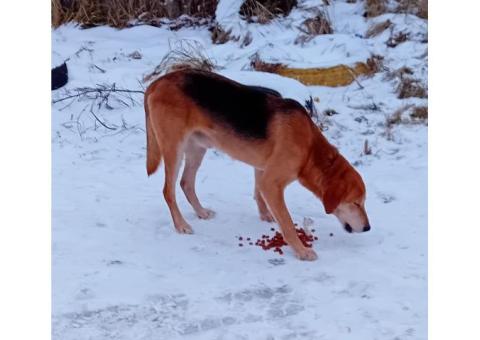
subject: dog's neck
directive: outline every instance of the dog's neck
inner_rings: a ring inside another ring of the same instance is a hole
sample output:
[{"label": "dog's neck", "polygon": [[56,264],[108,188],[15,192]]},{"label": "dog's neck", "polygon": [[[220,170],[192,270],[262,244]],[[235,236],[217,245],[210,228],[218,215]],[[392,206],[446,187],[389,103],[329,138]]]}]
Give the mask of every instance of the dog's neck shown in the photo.
[{"label": "dog's neck", "polygon": [[310,151],[304,166],[299,174],[299,182],[318,197],[322,200],[326,188],[325,181],[333,175],[338,164],[341,160],[343,158],[335,147],[331,145],[318,129],[314,129],[314,134]]}]

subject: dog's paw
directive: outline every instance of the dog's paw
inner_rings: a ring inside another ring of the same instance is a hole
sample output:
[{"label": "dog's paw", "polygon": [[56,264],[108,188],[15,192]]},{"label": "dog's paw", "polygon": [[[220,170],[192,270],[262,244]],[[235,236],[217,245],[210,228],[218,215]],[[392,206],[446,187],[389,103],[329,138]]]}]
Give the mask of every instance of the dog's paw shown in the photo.
[{"label": "dog's paw", "polygon": [[298,259],[305,261],[315,261],[318,257],[316,253],[313,249],[304,247],[306,248],[304,248],[299,250],[295,250],[295,254]]},{"label": "dog's paw", "polygon": [[260,213],[260,218],[263,222],[264,221],[271,223],[276,221],[275,220],[273,216],[272,216],[270,212],[265,212],[267,213]]},{"label": "dog's paw", "polygon": [[176,231],[180,234],[193,234],[193,230],[191,226],[188,224],[183,224],[179,226],[175,226]]},{"label": "dog's paw", "polygon": [[204,208],[196,212],[198,217],[198,218],[203,219],[207,219],[205,220],[212,219],[216,215],[215,211],[208,209]]}]

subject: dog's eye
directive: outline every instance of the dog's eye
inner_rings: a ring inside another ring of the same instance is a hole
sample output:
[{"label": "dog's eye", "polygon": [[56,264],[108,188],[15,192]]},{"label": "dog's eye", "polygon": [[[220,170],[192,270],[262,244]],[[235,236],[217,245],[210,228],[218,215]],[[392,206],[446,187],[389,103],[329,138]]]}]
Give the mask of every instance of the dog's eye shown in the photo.
[{"label": "dog's eye", "polygon": [[360,204],[355,202],[353,204],[358,207],[360,207]]}]

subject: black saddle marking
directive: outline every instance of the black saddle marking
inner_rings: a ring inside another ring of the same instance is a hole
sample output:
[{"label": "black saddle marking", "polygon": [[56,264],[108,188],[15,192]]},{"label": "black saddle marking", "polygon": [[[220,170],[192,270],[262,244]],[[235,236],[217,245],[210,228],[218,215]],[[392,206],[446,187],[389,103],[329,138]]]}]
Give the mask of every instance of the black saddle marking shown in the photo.
[{"label": "black saddle marking", "polygon": [[263,139],[267,137],[267,132],[268,124],[273,114],[273,110],[268,106],[268,96],[272,95],[270,89],[246,86],[215,74],[203,72],[190,72],[185,74],[182,90],[199,106],[216,121],[222,122],[238,134],[248,138]]},{"label": "black saddle marking", "polygon": [[266,87],[260,86],[250,85],[249,88],[255,90],[268,94],[270,94],[274,96],[282,98],[281,97],[283,96],[277,91]]}]

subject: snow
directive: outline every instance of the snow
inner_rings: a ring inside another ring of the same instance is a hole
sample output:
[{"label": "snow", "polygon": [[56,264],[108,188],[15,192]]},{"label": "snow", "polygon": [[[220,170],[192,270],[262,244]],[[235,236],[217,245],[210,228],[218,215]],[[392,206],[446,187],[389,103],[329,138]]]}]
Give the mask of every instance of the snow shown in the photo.
[{"label": "snow", "polygon": [[294,99],[301,103],[305,103],[310,97],[312,95],[308,87],[296,80],[280,76],[276,74],[263,72],[247,71],[238,71],[220,70],[218,73],[224,76],[246,85],[253,85],[262,86],[276,90],[284,97]]},{"label": "snow", "polygon": [[268,45],[259,50],[259,55],[262,60],[273,63],[278,62],[287,62],[289,66],[302,68],[317,67],[328,67],[338,65],[340,60],[345,64],[350,65],[360,61],[364,61],[371,56],[363,39],[342,34],[335,34],[333,35],[322,35],[314,38],[307,44],[303,45],[294,45],[292,40],[287,40],[290,44],[287,48],[284,44],[272,45]]},{"label": "snow", "polygon": [[[66,339],[418,339],[427,339],[427,127],[423,124],[404,124],[395,126],[387,133],[385,119],[404,104],[426,105],[426,99],[412,98],[399,100],[394,92],[397,84],[381,74],[344,87],[305,86],[295,80],[248,70],[249,57],[258,51],[287,51],[277,55],[296,65],[360,61],[372,53],[384,54],[386,66],[393,70],[406,64],[415,71],[415,76],[426,81],[427,67],[425,58],[417,58],[426,52],[426,44],[417,38],[393,48],[385,48],[388,32],[368,40],[361,37],[373,20],[395,19],[395,29],[409,31],[413,37],[426,32],[426,22],[415,17],[386,15],[366,22],[358,4],[336,2],[328,8],[338,34],[313,40],[302,46],[292,44],[299,30],[279,28],[289,21],[294,28],[308,12],[296,8],[290,16],[266,26],[248,25],[253,37],[251,45],[240,49],[241,42],[212,45],[206,28],[186,28],[173,32],[163,28],[140,26],[122,30],[104,27],[81,30],[70,24],[52,31],[52,64],[68,59],[70,80],[67,89],[113,83],[122,88],[141,89],[139,81],[158,64],[172,42],[191,38],[205,46],[205,50],[222,68],[219,73],[246,84],[268,86],[302,103],[310,96],[319,98],[318,112],[333,108],[339,114],[320,117],[326,137],[357,167],[367,185],[367,207],[372,227],[371,232],[353,235],[345,233],[334,218],[325,214],[321,202],[296,182],[287,188],[286,201],[295,222],[301,223],[304,217],[312,217],[319,240],[313,246],[320,258],[313,263],[296,260],[289,248],[283,256],[252,246],[238,247],[238,236],[256,239],[277,225],[260,221],[253,196],[253,169],[214,150],[208,152],[197,177],[197,190],[203,204],[218,214],[210,221],[198,220],[179,188],[177,194],[180,208],[194,229],[195,235],[176,235],[162,194],[163,168],[149,179],[146,175],[144,117],[141,94],[131,95],[141,104],[127,107],[113,101],[113,110],[101,109],[98,117],[117,130],[104,129],[89,112],[90,101],[61,102],[52,105],[53,236],[52,240],[53,288],[53,339]],[[371,155],[362,154],[365,139],[373,150]],[[53,91],[53,99],[64,97],[66,89]],[[128,55],[137,50],[143,57],[137,60]],[[322,2],[308,1],[308,5]]]}]

